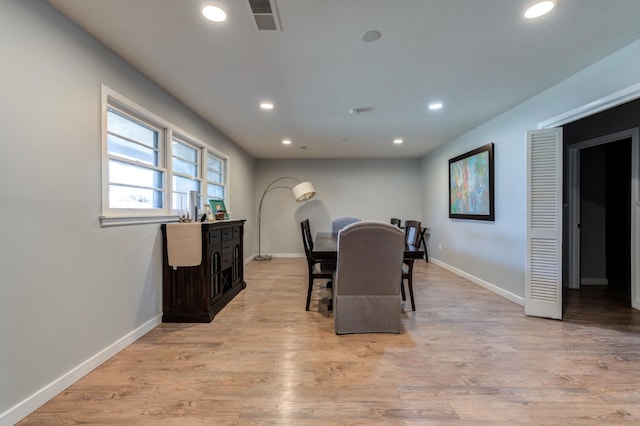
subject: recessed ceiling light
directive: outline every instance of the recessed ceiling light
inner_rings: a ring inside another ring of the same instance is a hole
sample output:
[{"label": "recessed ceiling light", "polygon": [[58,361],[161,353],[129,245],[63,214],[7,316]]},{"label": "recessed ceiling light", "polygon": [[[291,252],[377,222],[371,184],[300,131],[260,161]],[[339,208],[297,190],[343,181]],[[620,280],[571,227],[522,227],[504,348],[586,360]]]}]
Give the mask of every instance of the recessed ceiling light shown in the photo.
[{"label": "recessed ceiling light", "polygon": [[393,140],[393,143],[397,145],[401,144],[403,143],[403,139],[397,138]]},{"label": "recessed ceiling light", "polygon": [[207,19],[214,22],[222,22],[226,20],[226,13],[220,8],[216,6],[207,6],[202,9],[202,13],[205,17]]},{"label": "recessed ceiling light", "polygon": [[525,17],[531,19],[537,18],[544,15],[548,13],[553,9],[555,5],[555,1],[551,0],[545,0],[537,3],[533,5],[526,10],[524,14]]},{"label": "recessed ceiling light", "polygon": [[291,144],[291,140],[289,139],[283,139],[282,142],[282,144],[286,145],[290,145]]},{"label": "recessed ceiling light", "polygon": [[274,104],[270,102],[261,102],[260,104],[260,108],[264,110],[271,110],[274,108]]},{"label": "recessed ceiling light", "polygon": [[443,103],[441,102],[433,102],[428,105],[429,110],[439,110],[443,108]]}]

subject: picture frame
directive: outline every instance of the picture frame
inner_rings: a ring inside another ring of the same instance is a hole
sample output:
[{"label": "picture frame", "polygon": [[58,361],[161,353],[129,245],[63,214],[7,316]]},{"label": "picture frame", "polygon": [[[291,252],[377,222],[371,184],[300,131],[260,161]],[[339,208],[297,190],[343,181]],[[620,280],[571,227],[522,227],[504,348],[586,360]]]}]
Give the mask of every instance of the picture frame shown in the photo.
[{"label": "picture frame", "polygon": [[207,221],[215,221],[215,216],[210,205],[211,204],[205,204],[204,207],[205,212]]},{"label": "picture frame", "polygon": [[210,199],[209,204],[213,214],[217,220],[224,220],[229,219],[228,213],[225,204],[224,200]]},{"label": "picture frame", "polygon": [[467,219],[491,221],[495,221],[494,200],[494,144],[490,143],[465,153],[449,160],[449,218],[458,219]]}]

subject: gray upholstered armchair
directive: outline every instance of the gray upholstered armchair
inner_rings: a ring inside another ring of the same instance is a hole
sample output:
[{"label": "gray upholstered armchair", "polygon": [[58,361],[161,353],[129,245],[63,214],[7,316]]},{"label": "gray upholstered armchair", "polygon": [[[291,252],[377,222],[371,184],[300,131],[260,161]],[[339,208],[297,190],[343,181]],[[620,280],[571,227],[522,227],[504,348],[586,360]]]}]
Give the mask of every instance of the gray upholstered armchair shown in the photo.
[{"label": "gray upholstered armchair", "polygon": [[384,222],[362,221],[343,228],[339,234],[337,268],[334,279],[333,302],[333,311],[336,334],[379,332],[400,333],[401,319],[401,303],[400,288],[403,257],[405,245],[404,232],[396,226]]}]

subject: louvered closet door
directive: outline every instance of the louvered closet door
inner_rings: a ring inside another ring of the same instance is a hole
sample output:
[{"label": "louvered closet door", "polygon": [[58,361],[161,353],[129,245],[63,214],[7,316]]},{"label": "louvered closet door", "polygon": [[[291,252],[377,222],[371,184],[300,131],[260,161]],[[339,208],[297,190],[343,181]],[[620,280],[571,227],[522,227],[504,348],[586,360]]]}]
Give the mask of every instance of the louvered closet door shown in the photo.
[{"label": "louvered closet door", "polygon": [[529,131],[527,135],[527,207],[525,301],[525,311],[527,315],[558,319],[562,319],[562,128]]}]

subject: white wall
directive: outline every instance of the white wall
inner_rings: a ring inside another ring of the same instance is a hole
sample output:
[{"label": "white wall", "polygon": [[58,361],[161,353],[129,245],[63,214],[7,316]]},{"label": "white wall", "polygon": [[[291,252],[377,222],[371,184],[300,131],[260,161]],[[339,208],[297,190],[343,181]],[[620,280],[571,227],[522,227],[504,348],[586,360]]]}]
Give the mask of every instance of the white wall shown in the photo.
[{"label": "white wall", "polygon": [[[430,255],[432,259],[446,266],[460,270],[476,279],[493,285],[513,296],[512,300],[524,297],[525,218],[526,176],[526,130],[537,128],[539,123],[617,92],[640,82],[640,44],[639,40],[475,129],[465,134],[427,156],[422,160],[423,206],[423,221],[431,227]],[[495,142],[495,185],[496,219],[494,223],[463,220],[449,220],[448,215],[448,159],[490,142]]]},{"label": "white wall", "polygon": [[251,219],[254,214],[254,160],[225,137],[42,1],[2,0],[0,4],[0,91],[2,95],[0,167],[0,216],[2,291],[0,298],[0,424],[11,424],[43,398],[37,391],[50,392],[45,387],[146,323],[157,321],[162,310],[161,238],[158,225],[100,228],[100,89],[102,83],[230,156],[231,170],[230,185],[232,193],[230,207],[234,217]]},{"label": "white wall", "polygon": [[[318,231],[329,231],[331,218],[339,216],[354,216],[366,220],[378,220],[388,222],[391,217],[397,217],[403,219],[420,219],[421,214],[420,195],[420,160],[343,160],[258,160],[256,172],[256,205],[258,204],[263,191],[273,179],[283,176],[291,176],[304,181],[311,181],[317,192],[316,197],[306,202],[300,203],[295,202],[290,190],[282,189],[270,191],[264,199],[262,214],[262,254],[291,255],[304,255],[299,222],[309,217],[313,234]],[[293,180],[285,180],[279,183],[291,187],[297,183]]]}]

